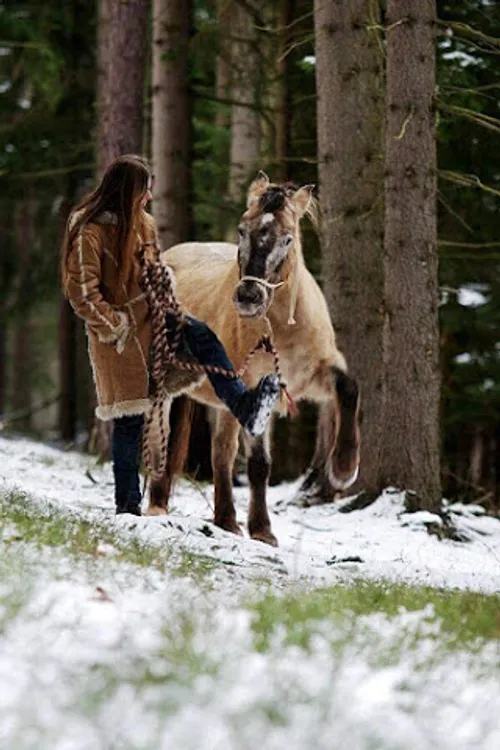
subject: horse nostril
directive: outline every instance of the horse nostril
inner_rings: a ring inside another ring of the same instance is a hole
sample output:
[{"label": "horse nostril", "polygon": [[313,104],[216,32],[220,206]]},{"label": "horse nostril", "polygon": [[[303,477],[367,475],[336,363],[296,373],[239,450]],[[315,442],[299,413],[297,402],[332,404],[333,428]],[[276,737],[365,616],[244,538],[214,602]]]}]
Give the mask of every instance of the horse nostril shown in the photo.
[{"label": "horse nostril", "polygon": [[244,304],[256,304],[261,303],[263,298],[261,290],[255,285],[246,285],[244,286],[240,286],[237,291],[237,299],[239,303]]}]

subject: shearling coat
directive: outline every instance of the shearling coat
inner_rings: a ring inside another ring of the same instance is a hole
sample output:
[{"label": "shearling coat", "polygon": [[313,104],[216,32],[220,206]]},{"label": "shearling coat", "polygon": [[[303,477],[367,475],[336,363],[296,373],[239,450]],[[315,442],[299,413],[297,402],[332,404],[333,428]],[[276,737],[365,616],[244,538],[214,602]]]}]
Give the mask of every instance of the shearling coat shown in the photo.
[{"label": "shearling coat", "polygon": [[[77,315],[84,319],[88,338],[89,352],[97,394],[98,405],[95,413],[103,421],[127,415],[146,413],[149,407],[149,354],[151,342],[151,325],[148,305],[138,284],[139,262],[135,263],[132,277],[127,289],[122,288],[122,294],[118,294],[117,231],[116,216],[106,211],[92,223],[85,224],[76,239],[69,255],[66,291],[69,300]],[[141,225],[138,229],[137,248],[135,252],[139,255],[141,243],[156,240],[156,227],[152,217],[144,211]]]}]

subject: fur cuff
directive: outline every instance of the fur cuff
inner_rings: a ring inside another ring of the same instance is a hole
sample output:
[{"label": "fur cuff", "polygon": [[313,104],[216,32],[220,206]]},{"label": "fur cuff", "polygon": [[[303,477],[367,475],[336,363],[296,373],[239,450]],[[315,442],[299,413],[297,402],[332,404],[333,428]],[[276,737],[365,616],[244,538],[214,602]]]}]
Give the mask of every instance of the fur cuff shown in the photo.
[{"label": "fur cuff", "polygon": [[100,332],[98,332],[98,338],[101,343],[111,344],[115,344],[117,349],[118,353],[122,353],[131,330],[131,325],[127,314],[122,311],[116,311],[120,321],[118,325],[114,328],[110,334],[104,335]]},{"label": "fur cuff", "polygon": [[136,400],[126,401],[108,405],[103,405],[96,407],[95,412],[96,416],[103,421],[107,421],[121,417],[148,413],[151,406],[151,401],[148,399],[138,399]]},{"label": "fur cuff", "polygon": [[131,326],[128,315],[124,312],[120,311],[119,310],[118,315],[120,319],[120,323],[115,330],[117,335],[116,344],[117,353],[121,354],[123,351],[128,338],[131,331]]}]

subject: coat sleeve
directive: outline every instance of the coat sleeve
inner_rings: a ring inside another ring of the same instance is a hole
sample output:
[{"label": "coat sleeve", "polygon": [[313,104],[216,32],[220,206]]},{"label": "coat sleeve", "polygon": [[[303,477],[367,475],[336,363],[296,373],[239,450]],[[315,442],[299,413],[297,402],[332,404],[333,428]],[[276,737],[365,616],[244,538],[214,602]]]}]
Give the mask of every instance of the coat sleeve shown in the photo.
[{"label": "coat sleeve", "polygon": [[102,343],[116,344],[118,352],[122,352],[130,331],[130,320],[125,312],[116,310],[104,299],[100,290],[101,274],[102,248],[97,231],[89,227],[83,227],[76,239],[68,258],[66,293],[69,301],[77,315],[85,320],[90,330],[95,333]]}]

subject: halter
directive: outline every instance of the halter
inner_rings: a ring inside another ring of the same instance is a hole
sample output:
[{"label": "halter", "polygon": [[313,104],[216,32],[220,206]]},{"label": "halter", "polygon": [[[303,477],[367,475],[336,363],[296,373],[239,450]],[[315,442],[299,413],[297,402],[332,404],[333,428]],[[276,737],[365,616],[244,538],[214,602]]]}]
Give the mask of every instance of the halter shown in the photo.
[{"label": "halter", "polygon": [[[268,289],[274,290],[284,285],[284,281],[273,283],[261,278],[250,275],[241,276],[239,283],[246,281],[252,281]],[[295,325],[296,321],[294,316],[296,307],[297,292],[296,273],[295,271],[293,282],[292,292],[289,309],[289,316],[287,322],[288,325]]]},{"label": "halter", "polygon": [[252,281],[261,285],[265,287],[273,290],[282,286],[285,282],[283,281],[275,283],[270,282],[262,278],[257,277],[249,275],[246,275],[240,278],[240,283],[244,281]]}]

